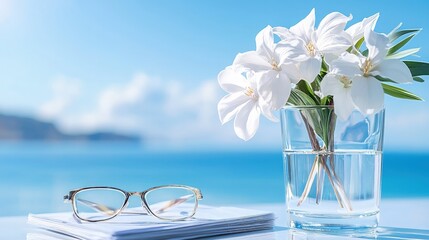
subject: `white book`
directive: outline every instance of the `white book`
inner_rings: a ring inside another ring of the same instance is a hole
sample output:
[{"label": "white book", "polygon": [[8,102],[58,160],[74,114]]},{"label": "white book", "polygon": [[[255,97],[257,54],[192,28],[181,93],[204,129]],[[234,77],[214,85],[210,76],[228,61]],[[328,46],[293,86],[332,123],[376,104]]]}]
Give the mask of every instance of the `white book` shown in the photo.
[{"label": "white book", "polygon": [[[80,239],[84,240],[89,239],[93,240],[104,239],[120,240],[145,239],[189,239],[221,235],[235,233],[240,233],[259,230],[272,229],[274,222],[274,213],[256,210],[230,207],[215,207],[200,205],[194,217],[190,219],[182,221],[170,221],[160,220],[152,216],[131,214],[121,214],[111,220],[100,222],[83,222],[74,217],[72,212],[43,214],[29,214],[27,222],[47,231],[45,238],[49,235],[53,239]],[[27,240],[43,239],[43,232],[36,232],[27,234]]]}]

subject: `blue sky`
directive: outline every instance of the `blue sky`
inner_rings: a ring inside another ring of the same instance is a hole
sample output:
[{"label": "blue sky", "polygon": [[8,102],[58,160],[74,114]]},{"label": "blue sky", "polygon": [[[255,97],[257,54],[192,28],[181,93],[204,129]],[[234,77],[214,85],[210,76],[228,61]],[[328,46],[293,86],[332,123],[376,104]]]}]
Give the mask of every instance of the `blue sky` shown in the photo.
[{"label": "blue sky", "polygon": [[[429,22],[427,18],[429,3],[423,0],[402,2],[398,1],[284,1],[83,1],[23,1],[1,0],[0,8],[0,112],[34,116],[57,123],[60,128],[69,132],[83,132],[95,130],[111,130],[141,134],[147,137],[154,146],[162,147],[166,142],[173,147],[260,148],[280,149],[279,125],[263,120],[256,136],[249,142],[243,142],[234,135],[232,124],[221,126],[216,113],[216,103],[224,94],[218,86],[216,79],[218,72],[231,63],[238,52],[253,50],[255,35],[267,25],[290,27],[307,15],[311,8],[316,8],[317,21],[330,12],[335,11],[353,15],[352,23],[377,12],[381,14],[376,30],[387,33],[401,21],[404,28],[424,28],[408,47],[421,47],[420,60],[429,60]],[[428,102],[412,102],[386,97],[386,149],[404,148],[429,149],[429,107]],[[406,88],[429,100],[429,83],[411,85]]]}]

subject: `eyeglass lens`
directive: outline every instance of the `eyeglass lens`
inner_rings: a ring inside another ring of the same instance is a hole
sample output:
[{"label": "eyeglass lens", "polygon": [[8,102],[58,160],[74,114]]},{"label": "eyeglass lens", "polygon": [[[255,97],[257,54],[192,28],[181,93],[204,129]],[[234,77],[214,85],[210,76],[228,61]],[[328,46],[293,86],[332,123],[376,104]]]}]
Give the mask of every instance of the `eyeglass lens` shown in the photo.
[{"label": "eyeglass lens", "polygon": [[76,213],[79,218],[86,220],[94,221],[98,221],[105,220],[111,218],[118,213],[125,203],[126,199],[126,195],[122,192],[118,190],[112,189],[94,188],[83,190],[76,193],[74,197],[74,201]]},{"label": "eyeglass lens", "polygon": [[186,188],[176,187],[165,187],[161,188],[154,189],[146,193],[145,198],[147,204],[151,212],[158,217],[162,219],[177,220],[184,219],[193,216],[195,212],[197,205],[197,201],[195,193],[191,190]]}]

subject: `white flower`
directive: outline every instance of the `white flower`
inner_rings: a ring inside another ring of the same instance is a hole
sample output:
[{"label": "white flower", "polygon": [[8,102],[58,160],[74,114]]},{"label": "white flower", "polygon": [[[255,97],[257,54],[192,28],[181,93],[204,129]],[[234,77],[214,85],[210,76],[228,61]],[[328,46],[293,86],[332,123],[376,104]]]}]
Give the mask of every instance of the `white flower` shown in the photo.
[{"label": "white flower", "polygon": [[273,30],[271,26],[268,26],[261,31],[260,31],[256,37],[256,51],[250,51],[238,54],[235,59],[233,65],[243,67],[246,69],[255,73],[254,79],[258,82],[258,88],[257,90],[262,98],[269,104],[272,109],[278,109],[285,105],[289,97],[291,89],[291,82],[297,82],[297,70],[294,64],[288,62],[284,53],[284,49],[283,45],[274,44]]},{"label": "white flower", "polygon": [[275,121],[275,118],[270,111],[269,107],[259,96],[257,89],[257,84],[252,74],[247,74],[247,78],[242,75],[242,74],[232,67],[228,67],[218,74],[218,81],[223,90],[229,93],[229,94],[222,98],[218,104],[218,112],[221,123],[224,124],[229,121],[235,116],[234,129],[237,136],[246,141],[254,136],[259,126],[259,118],[261,113],[271,120]]},{"label": "white flower", "polygon": [[364,34],[364,30],[369,27],[373,30],[375,30],[374,29],[379,17],[379,13],[377,13],[367,18],[364,18],[362,21],[355,24],[349,27],[346,31],[346,33],[350,35],[351,44],[355,44],[362,38]]},{"label": "white flower", "polygon": [[287,45],[287,57],[297,62],[297,66],[302,78],[311,83],[319,73],[321,68],[322,61],[322,57],[328,55],[338,56],[351,46],[349,39],[350,37],[345,33],[344,28],[348,21],[353,18],[349,17],[337,12],[330,13],[321,21],[317,30],[315,28],[315,11],[313,8],[309,15],[294,26],[289,29],[279,27],[275,28],[275,33],[283,40],[279,43]]},{"label": "white flower", "polygon": [[[348,64],[342,64],[347,58],[348,62],[352,62],[356,60],[355,55],[349,54],[344,54],[338,59],[333,61],[331,65],[331,72],[326,75],[321,82],[321,91],[324,96],[328,96],[329,95],[333,96],[334,104],[334,110],[336,114],[340,119],[345,120],[348,118],[356,107],[351,96],[352,84],[354,76],[359,73],[359,68],[354,68],[353,64],[351,69],[347,69],[341,68],[345,66],[349,68]],[[358,62],[353,62],[357,65],[358,65]]]},{"label": "white flower", "polygon": [[389,39],[386,35],[374,32],[370,27],[366,27],[364,34],[365,42],[368,49],[368,55],[367,57],[346,53],[342,55],[332,63],[332,71],[322,81],[321,89],[324,94],[330,95],[334,95],[334,104],[336,113],[343,118],[347,118],[351,112],[349,104],[345,104],[345,102],[353,103],[363,114],[371,114],[377,112],[383,108],[384,104],[384,91],[380,82],[374,77],[379,76],[390,79],[398,83],[403,83],[412,82],[412,76],[407,66],[401,61],[397,59],[386,59],[388,48]]}]

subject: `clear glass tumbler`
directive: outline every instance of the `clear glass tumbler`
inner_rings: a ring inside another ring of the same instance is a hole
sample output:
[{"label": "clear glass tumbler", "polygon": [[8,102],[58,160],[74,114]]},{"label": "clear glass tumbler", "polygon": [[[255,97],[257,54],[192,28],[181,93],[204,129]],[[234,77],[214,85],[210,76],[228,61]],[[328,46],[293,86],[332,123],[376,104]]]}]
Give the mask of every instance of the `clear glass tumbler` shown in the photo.
[{"label": "clear glass tumbler", "polygon": [[286,194],[287,210],[291,227],[312,230],[332,231],[341,230],[365,230],[372,229],[378,226],[381,185],[381,168],[384,122],[384,110],[370,115],[363,115],[356,110],[346,121],[336,117],[332,106],[286,106],[281,111],[281,123],[284,161],[284,171]]}]

